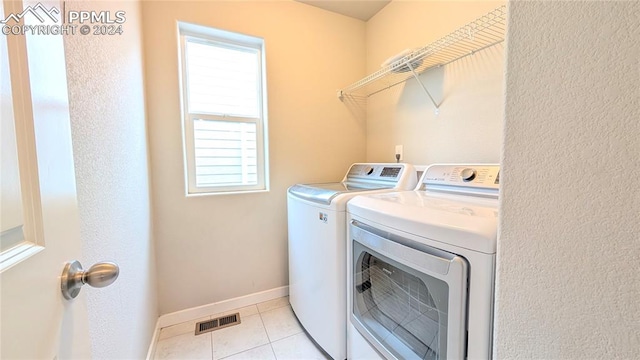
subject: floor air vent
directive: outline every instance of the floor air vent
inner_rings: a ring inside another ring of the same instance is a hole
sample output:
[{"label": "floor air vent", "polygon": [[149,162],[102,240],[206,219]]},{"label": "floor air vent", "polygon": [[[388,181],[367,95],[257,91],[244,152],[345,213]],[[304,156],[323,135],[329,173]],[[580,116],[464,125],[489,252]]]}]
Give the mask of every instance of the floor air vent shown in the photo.
[{"label": "floor air vent", "polygon": [[195,331],[195,335],[217,330],[239,324],[241,324],[239,312],[234,314],[228,315],[220,317],[210,320],[199,322],[196,325]]}]

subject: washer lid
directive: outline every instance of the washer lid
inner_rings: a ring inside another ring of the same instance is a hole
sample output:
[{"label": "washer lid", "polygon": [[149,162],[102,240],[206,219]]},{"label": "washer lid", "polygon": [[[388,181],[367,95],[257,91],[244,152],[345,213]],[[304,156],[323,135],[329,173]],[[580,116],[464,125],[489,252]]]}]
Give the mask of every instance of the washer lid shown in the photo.
[{"label": "washer lid", "polygon": [[496,253],[498,206],[498,200],[457,195],[452,195],[426,191],[401,191],[370,195],[362,195],[354,197],[347,205],[349,213],[367,220],[432,240],[471,250],[489,254]]},{"label": "washer lid", "polygon": [[385,186],[378,184],[357,183],[345,182],[340,182],[336,183],[301,184],[291,186],[288,190],[289,193],[303,199],[323,204],[330,204],[335,197],[341,194],[355,192],[359,192],[371,190],[387,189],[392,188],[392,185]]},{"label": "washer lid", "polygon": [[306,184],[299,184],[291,186],[288,190],[290,194],[306,200],[322,204],[330,205],[333,199],[340,194],[351,193],[361,191],[379,190],[384,189],[409,190],[415,187],[417,180],[416,170],[412,165],[403,163],[353,163],[349,169],[341,182]]}]

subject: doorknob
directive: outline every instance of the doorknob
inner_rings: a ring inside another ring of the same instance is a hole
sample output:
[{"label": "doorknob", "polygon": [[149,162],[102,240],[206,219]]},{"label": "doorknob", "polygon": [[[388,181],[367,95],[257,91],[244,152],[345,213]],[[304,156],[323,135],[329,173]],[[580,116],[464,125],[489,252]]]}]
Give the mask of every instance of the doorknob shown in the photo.
[{"label": "doorknob", "polygon": [[68,300],[75,298],[79,293],[81,288],[85,283],[98,288],[107,286],[113,283],[117,278],[119,274],[119,269],[118,265],[112,262],[103,262],[95,264],[85,271],[79,261],[76,260],[66,263],[61,276],[61,288],[63,296]]}]

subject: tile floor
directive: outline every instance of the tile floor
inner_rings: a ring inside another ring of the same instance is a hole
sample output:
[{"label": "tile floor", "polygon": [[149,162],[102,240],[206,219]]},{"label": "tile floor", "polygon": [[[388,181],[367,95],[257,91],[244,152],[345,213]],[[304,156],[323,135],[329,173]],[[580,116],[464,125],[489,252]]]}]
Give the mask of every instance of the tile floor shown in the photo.
[{"label": "tile floor", "polygon": [[[254,305],[167,327],[161,329],[155,351],[154,359],[158,360],[163,359],[198,360],[202,359],[211,360],[223,359],[228,360],[251,359],[265,359],[276,360],[293,359],[297,360],[310,359],[329,359],[326,355],[318,349],[305,332],[297,320],[288,301],[288,297],[283,297]],[[195,325],[198,322],[236,312],[240,312],[241,324],[194,336]]]}]

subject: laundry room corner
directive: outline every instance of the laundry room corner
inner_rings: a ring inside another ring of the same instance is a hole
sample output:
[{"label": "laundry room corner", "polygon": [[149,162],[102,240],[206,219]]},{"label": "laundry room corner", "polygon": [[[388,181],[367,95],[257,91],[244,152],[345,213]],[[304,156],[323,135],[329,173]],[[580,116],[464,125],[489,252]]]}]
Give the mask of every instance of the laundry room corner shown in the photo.
[{"label": "laundry room corner", "polygon": [[[298,182],[327,181],[343,175],[344,168],[365,158],[365,123],[353,116],[336,97],[336,90],[343,84],[352,82],[365,72],[364,22],[291,1],[194,2],[146,1],[142,4],[151,163],[151,175],[153,179],[154,229],[157,246],[159,293],[159,307],[162,314],[234,298],[288,285],[287,255],[286,188]],[[267,192],[244,194],[185,196],[179,81],[177,21],[223,29],[264,39],[268,96],[268,148],[270,188]]]},{"label": "laundry room corner", "polygon": [[[414,164],[451,163],[499,163],[502,138],[504,98],[504,42],[493,46],[471,54],[445,66],[432,68],[419,75],[421,81],[438,105],[437,113],[434,105],[415,79],[410,79],[403,85],[393,87],[372,95],[368,99],[366,108],[367,126],[367,161],[374,162],[394,161],[393,155],[395,145],[404,145],[404,161]],[[371,73],[380,69],[380,65],[391,55],[431,43],[441,38],[465,24],[482,17],[489,12],[506,3],[501,1],[392,1],[367,22],[366,36],[367,52],[367,72]]]}]

